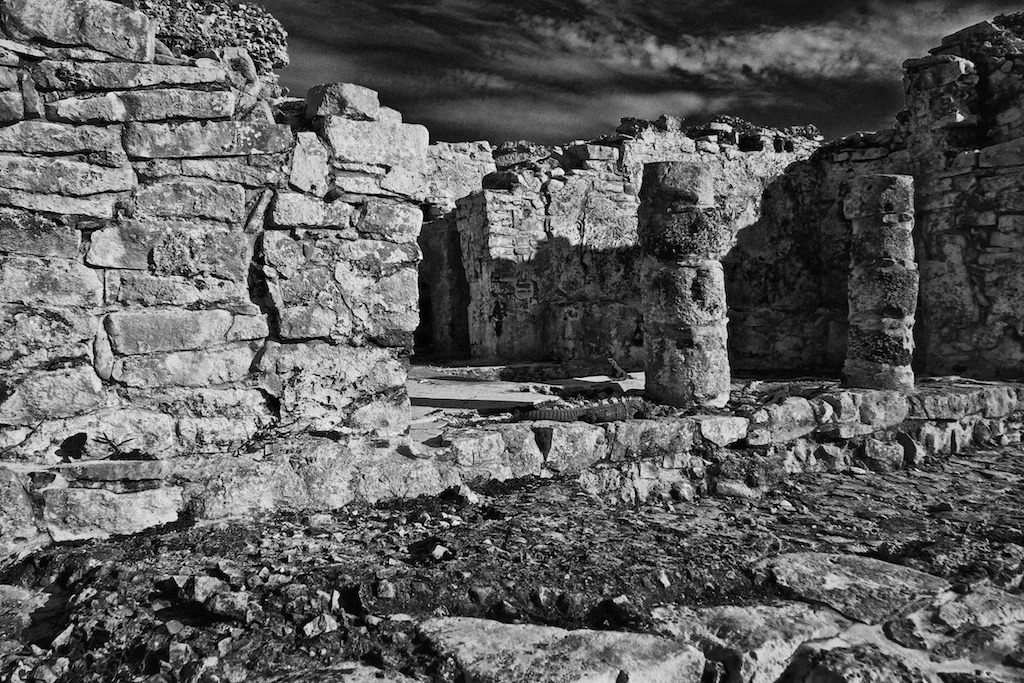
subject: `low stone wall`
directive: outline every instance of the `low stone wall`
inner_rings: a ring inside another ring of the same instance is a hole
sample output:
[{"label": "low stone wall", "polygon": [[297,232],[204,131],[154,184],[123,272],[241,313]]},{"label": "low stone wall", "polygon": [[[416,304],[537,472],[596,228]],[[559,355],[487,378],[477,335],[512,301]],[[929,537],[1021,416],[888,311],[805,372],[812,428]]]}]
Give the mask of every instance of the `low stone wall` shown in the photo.
[{"label": "low stone wall", "polygon": [[[418,320],[416,274],[422,201],[426,198],[427,131],[379,104],[376,92],[344,83],[314,89],[306,99],[274,100],[245,49],[224,48],[178,58],[157,40],[158,24],[142,12],[104,0],[4,0],[0,20],[11,39],[0,39],[0,467],[13,495],[29,495],[31,514],[11,538],[46,535],[57,540],[138,530],[177,519],[186,510],[198,515],[245,510],[247,504],[227,502],[255,464],[272,459],[266,445],[277,438],[310,432],[335,439],[388,438],[404,432],[409,421],[405,366]],[[323,495],[294,492],[265,504],[324,504]],[[360,448],[335,453],[342,462]]]},{"label": "low stone wall", "polygon": [[[1024,386],[939,379],[911,394],[888,390],[843,389],[834,384],[766,384],[746,395],[749,403],[733,403],[730,410],[715,414],[624,420],[602,423],[535,421],[482,424],[473,429],[453,430],[446,435],[447,452],[437,457],[458,467],[464,480],[563,475],[577,477],[586,489],[613,502],[633,503],[656,499],[681,501],[712,493],[737,497],[760,497],[794,473],[812,472],[892,471],[925,463],[928,459],[971,450],[1020,443],[1024,409]],[[786,398],[772,399],[773,394],[791,392]]]}]

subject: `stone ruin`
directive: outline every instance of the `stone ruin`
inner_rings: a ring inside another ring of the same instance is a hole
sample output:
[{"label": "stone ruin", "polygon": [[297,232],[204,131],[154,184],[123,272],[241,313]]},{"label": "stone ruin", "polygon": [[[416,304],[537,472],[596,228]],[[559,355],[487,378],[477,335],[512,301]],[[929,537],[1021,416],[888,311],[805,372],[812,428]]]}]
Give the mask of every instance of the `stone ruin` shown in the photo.
[{"label": "stone ruin", "polygon": [[[428,131],[381,104],[375,92],[353,84],[320,85],[303,98],[282,97],[271,70],[286,59],[272,40],[234,47],[230,30],[204,45],[166,34],[161,22],[188,4],[147,1],[138,9],[105,0],[2,0],[0,83],[0,552],[13,553],[40,543],[130,533],[180,519],[215,518],[274,508],[334,508],[349,502],[436,492],[470,479],[569,474],[596,490],[635,499],[661,492],[687,498],[707,490],[751,496],[776,472],[896,467],[976,442],[1017,443],[1024,391],[1012,384],[950,384],[912,392],[914,373],[1008,380],[1024,373],[1024,310],[1019,306],[1024,213],[1024,40],[1019,17],[1003,17],[948,37],[930,56],[906,62],[907,107],[893,129],[826,143],[813,128],[767,129],[724,117],[691,129],[676,118],[624,121],[614,134],[553,148],[526,143],[429,143]],[[415,343],[428,357],[560,363],[564,366],[646,368],[651,397],[699,412],[592,424],[539,419],[450,430],[432,445],[410,443],[407,368]],[[808,398],[797,394],[755,410],[724,413],[731,373],[841,376],[851,385]]]}]

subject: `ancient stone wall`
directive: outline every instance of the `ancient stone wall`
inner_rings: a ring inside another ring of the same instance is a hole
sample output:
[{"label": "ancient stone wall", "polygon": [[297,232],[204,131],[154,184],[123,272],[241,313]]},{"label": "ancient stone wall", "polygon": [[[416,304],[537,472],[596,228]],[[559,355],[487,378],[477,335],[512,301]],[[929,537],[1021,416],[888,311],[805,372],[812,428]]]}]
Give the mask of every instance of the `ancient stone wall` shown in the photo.
[{"label": "ancient stone wall", "polygon": [[[540,360],[604,364],[609,357],[630,370],[643,368],[644,348],[637,224],[639,178],[645,163],[661,159],[707,163],[715,179],[715,202],[723,207],[731,235],[761,224],[764,194],[791,164],[807,157],[819,142],[812,133],[759,129],[740,122],[720,122],[683,132],[677,119],[664,118],[656,122],[625,120],[615,135],[552,149],[526,143],[510,143],[494,151],[499,171],[483,179],[486,189],[459,200],[456,215],[469,291],[468,333],[472,357],[493,360]],[[762,311],[773,309],[775,300],[755,300],[737,313],[734,324],[771,327]],[[757,364],[764,347],[752,344],[750,351],[739,345],[734,351],[740,366]],[[804,330],[788,328],[793,360],[804,350]],[[789,257],[781,245],[767,241],[763,246],[772,265]],[[732,266],[738,288],[745,289],[750,283]],[[740,333],[741,343],[753,335]]]},{"label": "ancient stone wall", "polygon": [[[14,471],[27,472],[54,465],[33,493],[38,525],[56,539],[129,531],[176,519],[180,511],[235,510],[273,504],[254,493],[240,508],[229,505],[235,475],[270,456],[265,444],[275,435],[309,432],[335,438],[395,436],[408,426],[405,361],[418,319],[416,273],[422,201],[426,198],[427,130],[402,123],[399,113],[379,105],[376,92],[346,84],[319,87],[306,98],[272,102],[247,51],[228,47],[180,58],[155,39],[160,27],[147,14],[107,0],[4,0],[0,6],[0,236],[0,460]],[[294,493],[297,505],[312,500]]]}]

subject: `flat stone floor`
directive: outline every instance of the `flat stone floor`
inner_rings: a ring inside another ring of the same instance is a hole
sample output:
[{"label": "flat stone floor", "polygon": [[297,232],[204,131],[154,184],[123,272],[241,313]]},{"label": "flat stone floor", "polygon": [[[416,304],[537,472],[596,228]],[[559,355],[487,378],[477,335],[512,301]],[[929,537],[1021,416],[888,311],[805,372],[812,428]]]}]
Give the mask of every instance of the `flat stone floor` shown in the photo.
[{"label": "flat stone floor", "polygon": [[423,444],[438,436],[456,419],[476,414],[506,411],[552,400],[554,391],[592,388],[605,385],[617,387],[620,392],[642,391],[644,384],[644,372],[630,373],[629,379],[618,381],[608,376],[601,375],[548,379],[541,381],[511,381],[492,378],[504,371],[506,366],[458,368],[413,365],[410,370],[407,387],[412,407],[412,425],[410,436],[413,441]]}]

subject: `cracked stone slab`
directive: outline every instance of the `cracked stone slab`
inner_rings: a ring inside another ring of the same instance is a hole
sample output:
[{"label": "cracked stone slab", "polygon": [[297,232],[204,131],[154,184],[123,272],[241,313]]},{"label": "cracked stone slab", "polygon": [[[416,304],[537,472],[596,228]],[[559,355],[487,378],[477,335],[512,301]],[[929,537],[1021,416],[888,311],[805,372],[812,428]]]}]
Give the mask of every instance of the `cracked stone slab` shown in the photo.
[{"label": "cracked stone slab", "polygon": [[528,625],[511,625],[475,618],[443,618],[429,620],[420,625],[420,632],[440,654],[453,660],[461,670],[467,683],[616,683],[624,680],[651,683],[688,683],[701,680],[705,664],[704,655],[692,645],[667,638],[643,634],[582,630],[572,631],[551,627]]},{"label": "cracked stone slab", "polygon": [[950,588],[946,580],[929,574],[878,560],[849,555],[814,553],[792,553],[778,556],[768,561],[767,566],[777,584],[790,592],[794,598],[805,602],[825,604],[850,619],[869,624],[878,624],[920,599],[933,597]]},{"label": "cracked stone slab", "polygon": [[729,674],[729,683],[774,683],[784,671],[795,652],[806,642],[836,636],[850,626],[850,622],[832,610],[794,602],[771,605],[729,606],[696,609],[674,605],[661,606],[652,611],[656,632],[695,644],[709,660],[721,662]]}]

